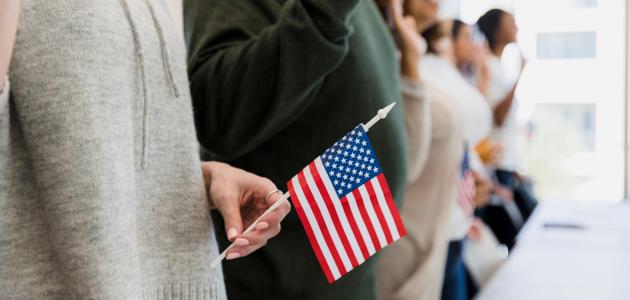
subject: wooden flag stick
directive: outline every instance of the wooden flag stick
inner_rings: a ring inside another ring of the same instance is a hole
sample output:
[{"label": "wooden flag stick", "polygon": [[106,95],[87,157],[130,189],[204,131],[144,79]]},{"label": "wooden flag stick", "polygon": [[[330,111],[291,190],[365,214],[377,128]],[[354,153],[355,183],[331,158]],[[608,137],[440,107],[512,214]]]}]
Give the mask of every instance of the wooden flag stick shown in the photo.
[{"label": "wooden flag stick", "polygon": [[[282,202],[290,197],[290,194],[287,192],[273,204],[254,221],[242,234],[246,234],[254,230],[259,222],[267,215],[279,207]],[[380,120],[386,118],[389,113],[396,103],[394,102],[389,105],[379,110],[377,114],[371,120],[367,122],[367,124],[363,125],[366,132],[375,124]],[[211,262],[211,268],[215,268],[226,256],[229,250],[235,247],[234,243],[232,243],[217,257]]]}]

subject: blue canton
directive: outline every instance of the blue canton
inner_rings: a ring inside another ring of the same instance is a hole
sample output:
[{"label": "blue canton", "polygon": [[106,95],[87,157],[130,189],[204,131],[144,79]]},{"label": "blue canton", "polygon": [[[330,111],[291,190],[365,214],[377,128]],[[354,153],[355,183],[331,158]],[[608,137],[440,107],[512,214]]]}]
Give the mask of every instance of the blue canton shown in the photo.
[{"label": "blue canton", "polygon": [[320,156],[327,173],[340,199],[366,182],[379,175],[382,171],[370,142],[364,129],[363,125],[359,125],[328,149]]}]

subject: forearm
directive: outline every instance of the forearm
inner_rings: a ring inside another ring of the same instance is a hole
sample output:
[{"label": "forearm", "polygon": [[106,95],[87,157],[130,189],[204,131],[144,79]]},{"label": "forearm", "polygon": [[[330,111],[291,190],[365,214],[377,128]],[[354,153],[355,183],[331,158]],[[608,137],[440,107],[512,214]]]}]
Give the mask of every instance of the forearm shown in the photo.
[{"label": "forearm", "polygon": [[514,98],[515,89],[514,89],[508,93],[508,94],[499,104],[494,107],[493,112],[493,116],[494,122],[496,126],[502,126],[506,119],[508,115],[513,104]]},{"label": "forearm", "polygon": [[429,154],[429,147],[432,139],[431,130],[431,116],[430,103],[426,97],[425,87],[417,81],[410,80],[407,78],[402,78],[402,94],[405,107],[405,121],[408,144],[408,156],[409,160],[408,175],[408,181],[413,181],[421,174]]},{"label": "forearm", "polygon": [[0,0],[0,91],[1,91],[5,81],[5,77],[8,71],[14,45],[19,13],[20,0]]}]

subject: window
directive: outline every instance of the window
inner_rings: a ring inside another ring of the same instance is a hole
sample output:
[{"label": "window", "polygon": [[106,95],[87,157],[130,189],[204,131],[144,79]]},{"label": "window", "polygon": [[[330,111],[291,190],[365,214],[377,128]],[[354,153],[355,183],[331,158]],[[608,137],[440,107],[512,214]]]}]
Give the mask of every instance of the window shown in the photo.
[{"label": "window", "polygon": [[537,33],[537,57],[540,59],[584,59],[595,58],[596,54],[596,32],[564,32],[560,33]]}]

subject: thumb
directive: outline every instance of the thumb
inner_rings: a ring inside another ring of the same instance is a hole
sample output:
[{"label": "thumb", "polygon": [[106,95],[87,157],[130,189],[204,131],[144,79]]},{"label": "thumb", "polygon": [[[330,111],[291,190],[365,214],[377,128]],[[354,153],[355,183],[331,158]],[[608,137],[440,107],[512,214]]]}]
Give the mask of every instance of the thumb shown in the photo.
[{"label": "thumb", "polygon": [[225,228],[228,240],[232,241],[237,236],[241,233],[243,229],[243,225],[240,211],[240,207],[238,205],[238,201],[223,201],[224,205],[221,211],[224,221]]}]

